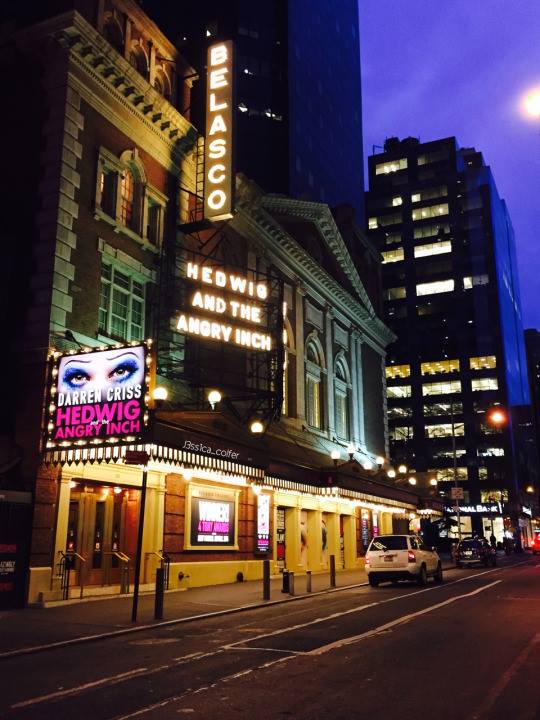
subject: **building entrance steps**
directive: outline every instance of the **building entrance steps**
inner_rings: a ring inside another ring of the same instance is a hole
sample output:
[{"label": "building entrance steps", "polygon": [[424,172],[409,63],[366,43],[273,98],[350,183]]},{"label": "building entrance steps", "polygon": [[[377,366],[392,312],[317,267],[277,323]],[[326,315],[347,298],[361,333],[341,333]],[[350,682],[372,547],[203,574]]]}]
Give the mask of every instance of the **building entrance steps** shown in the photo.
[{"label": "building entrance steps", "polygon": [[[131,623],[132,594],[119,595],[115,597],[84,599],[80,601],[70,600],[42,608],[31,607],[20,610],[11,610],[0,612],[0,659],[23,653],[45,650],[48,646],[82,643],[116,634],[134,632],[141,628],[184,622],[218,614],[237,612],[273,603],[299,601],[319,593],[339,592],[345,588],[366,584],[367,578],[363,568],[337,572],[337,589],[330,588],[330,572],[311,573],[311,593],[307,593],[308,574],[295,574],[294,597],[282,592],[282,575],[272,577],[270,585],[270,601],[263,601],[263,581],[256,581],[169,591],[165,594],[164,611],[164,621],[156,622],[154,618],[154,592],[141,593],[139,600],[139,623]],[[443,560],[443,568],[455,567],[446,556]]]}]

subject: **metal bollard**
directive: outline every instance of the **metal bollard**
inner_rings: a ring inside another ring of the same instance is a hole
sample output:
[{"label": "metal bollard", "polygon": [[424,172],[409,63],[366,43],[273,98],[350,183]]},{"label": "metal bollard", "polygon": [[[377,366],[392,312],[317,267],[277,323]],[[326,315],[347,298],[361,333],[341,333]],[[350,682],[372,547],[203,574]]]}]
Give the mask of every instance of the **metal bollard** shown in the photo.
[{"label": "metal bollard", "polygon": [[294,591],[294,572],[289,572],[289,594],[290,596],[294,596],[295,592]]},{"label": "metal bollard", "polygon": [[335,555],[330,555],[330,587],[335,588],[336,586],[336,574]]},{"label": "metal bollard", "polygon": [[306,585],[306,592],[311,594],[312,590],[312,571],[307,571],[306,576],[307,576]]},{"label": "metal bollard", "polygon": [[155,607],[154,611],[154,615],[155,619],[163,619],[164,591],[164,584],[165,576],[163,568],[157,568],[156,573]]},{"label": "metal bollard", "polygon": [[263,562],[263,600],[270,600],[270,561],[266,558]]},{"label": "metal bollard", "polygon": [[289,591],[289,571],[288,571],[284,569],[282,575],[282,588],[281,592],[284,593],[288,593]]}]

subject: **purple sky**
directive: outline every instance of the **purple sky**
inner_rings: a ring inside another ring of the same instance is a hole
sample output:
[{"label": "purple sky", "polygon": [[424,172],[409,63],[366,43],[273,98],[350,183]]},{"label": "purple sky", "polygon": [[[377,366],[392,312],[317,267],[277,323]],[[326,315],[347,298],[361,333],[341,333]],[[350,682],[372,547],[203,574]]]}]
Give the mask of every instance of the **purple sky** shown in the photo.
[{"label": "purple sky", "polygon": [[461,147],[473,146],[483,153],[485,162],[491,166],[501,197],[506,200],[515,230],[521,286],[524,326],[540,328],[539,277],[540,259],[540,122],[524,117],[520,106],[523,95],[531,88],[540,87],[540,0],[360,0],[360,14],[364,117],[364,152],[372,154],[372,145],[382,145],[387,136],[417,136],[424,142],[455,135]]}]

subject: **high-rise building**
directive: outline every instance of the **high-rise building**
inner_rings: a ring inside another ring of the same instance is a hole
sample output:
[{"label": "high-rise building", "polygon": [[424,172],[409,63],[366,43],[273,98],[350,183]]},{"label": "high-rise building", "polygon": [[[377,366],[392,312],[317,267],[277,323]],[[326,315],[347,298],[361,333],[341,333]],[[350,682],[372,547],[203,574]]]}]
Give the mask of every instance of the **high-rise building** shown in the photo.
[{"label": "high-rise building", "polygon": [[[388,351],[386,366],[389,430],[392,458],[437,477],[440,492],[450,498],[449,486],[457,480],[464,492],[463,530],[493,534],[502,541],[505,529],[514,532],[527,523],[527,496],[530,474],[520,444],[523,437],[517,430],[529,401],[514,234],[505,202],[499,197],[491,170],[478,150],[460,148],[453,137],[423,144],[414,138],[386,140],[383,153],[369,157],[368,229],[382,253],[386,321],[398,337]],[[498,426],[489,410],[499,404],[506,411],[506,422]]]},{"label": "high-rise building", "polygon": [[[263,2],[202,0],[192,5],[188,14],[173,3],[164,3],[157,0],[142,0],[141,5],[181,47],[182,51],[204,78],[207,42],[222,39],[234,39],[237,56],[237,129],[236,136],[237,170],[254,180],[267,192],[283,193],[293,197],[326,203],[332,207],[342,203],[355,207],[359,225],[363,220],[364,194],[358,0],[322,0],[314,4],[308,0],[267,0]],[[204,84],[203,80],[194,85],[191,116],[196,126],[202,127]]]}]

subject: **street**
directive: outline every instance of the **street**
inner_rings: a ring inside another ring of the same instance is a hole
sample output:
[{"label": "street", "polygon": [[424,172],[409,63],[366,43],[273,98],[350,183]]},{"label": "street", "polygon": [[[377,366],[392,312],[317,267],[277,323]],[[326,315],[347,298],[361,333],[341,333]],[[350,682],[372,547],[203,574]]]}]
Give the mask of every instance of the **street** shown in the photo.
[{"label": "street", "polygon": [[172,718],[185,715],[196,718],[344,718],[383,717],[482,720],[511,717],[516,720],[534,720],[540,717],[537,671],[540,661],[540,560],[524,555],[500,559],[499,568],[449,569],[443,586],[383,585],[374,590],[366,586],[284,604],[72,646],[1,660],[0,718],[69,718],[103,720]]}]

